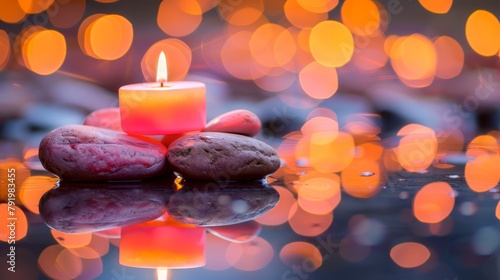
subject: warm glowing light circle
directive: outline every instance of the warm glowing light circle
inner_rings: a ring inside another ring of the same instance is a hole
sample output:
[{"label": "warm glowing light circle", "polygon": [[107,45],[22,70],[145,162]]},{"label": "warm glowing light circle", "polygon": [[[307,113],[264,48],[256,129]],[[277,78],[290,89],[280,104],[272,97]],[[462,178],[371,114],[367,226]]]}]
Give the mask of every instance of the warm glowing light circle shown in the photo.
[{"label": "warm glowing light circle", "polygon": [[427,247],[419,243],[413,242],[407,242],[398,244],[391,249],[390,254],[391,259],[398,265],[404,268],[413,268],[418,267],[425,263],[430,257],[430,252]]},{"label": "warm glowing light circle", "polygon": [[464,52],[461,46],[457,41],[450,37],[446,36],[441,36],[434,40],[434,46],[436,50],[437,56],[437,61],[436,76],[442,79],[450,79],[455,77],[459,75],[464,65]]},{"label": "warm glowing light circle", "polygon": [[66,40],[62,34],[54,30],[42,30],[34,33],[24,42],[23,49],[23,55],[25,66],[32,71],[41,75],[48,75],[57,71],[62,65],[66,57],[67,48],[66,47]]},{"label": "warm glowing light circle", "polygon": [[48,9],[55,1],[56,0],[16,0],[18,1],[21,8],[25,13],[30,14],[35,14],[40,13]]},{"label": "warm glowing light circle", "polygon": [[6,66],[10,58],[11,54],[10,44],[10,40],[7,33],[3,30],[0,30],[0,72]]},{"label": "warm glowing light circle", "polygon": [[311,53],[316,61],[321,64],[328,67],[341,67],[351,60],[354,50],[354,42],[352,34],[346,26],[339,22],[331,20],[327,20],[319,23],[312,28],[310,35],[310,45]]},{"label": "warm glowing light circle", "polygon": [[477,53],[483,56],[492,56],[497,54],[500,48],[500,23],[494,14],[484,10],[477,10],[468,17],[465,28],[465,34],[470,47]]},{"label": "warm glowing light circle", "polygon": [[446,14],[450,9],[453,3],[453,0],[419,0],[419,3],[427,10],[433,13],[438,14]]},{"label": "warm glowing light circle", "polygon": [[106,15],[96,19],[89,27],[90,28],[88,36],[85,36],[85,39],[89,40],[90,47],[97,58],[108,60],[114,60],[120,58],[126,53],[127,53],[132,43],[133,37],[133,30],[132,25],[125,17],[118,15]]},{"label": "warm glowing light circle", "polygon": [[366,36],[372,35],[379,30],[380,22],[380,17],[379,10],[376,4],[371,0],[346,0],[341,8],[341,13],[342,21],[352,33],[359,35]]},{"label": "warm glowing light circle", "polygon": [[[0,203],[0,241],[9,242],[9,240],[13,240],[17,241],[22,239],[26,236],[28,229],[28,222],[25,214],[22,209],[15,205],[10,206],[6,203]],[[10,225],[13,220],[9,220],[12,218],[15,218],[15,226],[13,229]],[[11,214],[13,211],[14,215]]]},{"label": "warm glowing light circle", "polygon": [[327,99],[334,95],[338,88],[338,79],[337,72],[335,67],[328,67],[321,64],[315,61],[313,61],[301,70],[299,74],[299,78],[300,84],[303,90],[311,97],[317,99]]},{"label": "warm glowing light circle", "polygon": [[185,36],[190,34],[198,28],[202,20],[202,8],[196,0],[185,0],[181,1],[171,0],[163,0],[160,5],[157,17],[157,24],[163,32],[169,35],[179,37]]},{"label": "warm glowing light circle", "polygon": [[26,14],[21,7],[21,6],[18,0],[2,0],[2,6],[0,9],[0,20],[4,21],[4,22],[13,24],[21,22],[26,16]]},{"label": "warm glowing light circle", "polygon": [[415,196],[413,203],[413,213],[418,220],[425,223],[437,223],[442,221],[447,217],[448,217],[453,209],[455,202],[455,198],[453,195],[453,189],[447,182],[434,182],[427,185],[420,189]]}]

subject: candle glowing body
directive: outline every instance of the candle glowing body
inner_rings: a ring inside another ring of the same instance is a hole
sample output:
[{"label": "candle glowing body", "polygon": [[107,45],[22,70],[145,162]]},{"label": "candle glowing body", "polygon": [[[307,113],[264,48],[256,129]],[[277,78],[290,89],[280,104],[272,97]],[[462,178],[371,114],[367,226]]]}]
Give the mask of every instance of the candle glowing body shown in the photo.
[{"label": "candle glowing body", "polygon": [[122,129],[126,132],[133,134],[170,134],[194,131],[203,129],[206,122],[206,88],[204,84],[199,82],[185,81],[165,83],[163,87],[156,83],[145,83],[128,85],[124,86],[119,89],[119,98]]},{"label": "candle glowing body", "polygon": [[126,266],[148,268],[191,268],[205,266],[205,229],[201,227],[197,227],[190,225],[182,224],[175,221],[169,220],[166,222],[156,221],[139,224],[122,228],[122,233],[119,250],[119,263]]},{"label": "candle glowing body", "polygon": [[165,54],[161,51],[158,61],[156,83],[145,83],[128,85],[124,86],[119,89],[119,99],[122,130],[131,134],[174,134],[200,130],[205,127],[206,119],[206,88],[203,83],[187,81],[167,82],[168,73]]}]

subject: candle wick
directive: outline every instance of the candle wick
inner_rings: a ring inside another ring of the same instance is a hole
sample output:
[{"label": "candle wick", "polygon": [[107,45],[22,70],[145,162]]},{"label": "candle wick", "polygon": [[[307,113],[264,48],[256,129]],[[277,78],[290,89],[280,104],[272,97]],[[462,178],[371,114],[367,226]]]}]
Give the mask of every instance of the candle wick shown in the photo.
[{"label": "candle wick", "polygon": [[162,79],[160,82],[160,87],[163,87],[164,85],[164,83]]}]

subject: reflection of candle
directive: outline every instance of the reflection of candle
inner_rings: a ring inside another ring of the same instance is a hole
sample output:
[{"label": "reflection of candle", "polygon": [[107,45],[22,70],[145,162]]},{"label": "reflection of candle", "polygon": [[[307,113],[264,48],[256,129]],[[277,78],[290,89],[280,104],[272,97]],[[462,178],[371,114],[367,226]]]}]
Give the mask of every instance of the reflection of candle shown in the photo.
[{"label": "reflection of candle", "polygon": [[122,232],[119,250],[119,263],[126,266],[149,268],[190,268],[203,266],[205,263],[205,229],[201,227],[197,227],[180,223],[168,218],[167,222],[159,221],[154,221],[131,226],[123,227]]},{"label": "reflection of candle", "polygon": [[200,130],[205,127],[206,119],[206,88],[203,83],[190,81],[185,81],[167,82],[167,74],[166,59],[163,51],[159,58],[157,72],[157,83],[144,83],[128,85],[124,86],[119,89],[119,98],[122,128],[126,132],[133,134],[171,134]]}]

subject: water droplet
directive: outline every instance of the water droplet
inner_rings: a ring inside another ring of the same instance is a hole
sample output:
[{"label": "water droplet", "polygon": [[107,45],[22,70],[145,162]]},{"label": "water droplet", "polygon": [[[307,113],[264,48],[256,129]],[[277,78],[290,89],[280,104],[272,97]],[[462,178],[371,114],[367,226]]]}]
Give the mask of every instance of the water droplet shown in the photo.
[{"label": "water droplet", "polygon": [[459,193],[455,190],[454,190],[448,194],[450,195],[448,196],[453,197],[458,197]]},{"label": "water droplet", "polygon": [[365,177],[373,176],[375,173],[370,171],[364,171],[362,172],[361,172],[360,176]]},{"label": "water droplet", "polygon": [[451,179],[455,179],[460,178],[460,175],[453,174],[451,175],[446,176]]},{"label": "water droplet", "polygon": [[428,170],[421,170],[417,173],[422,174],[424,174],[428,173]]}]

